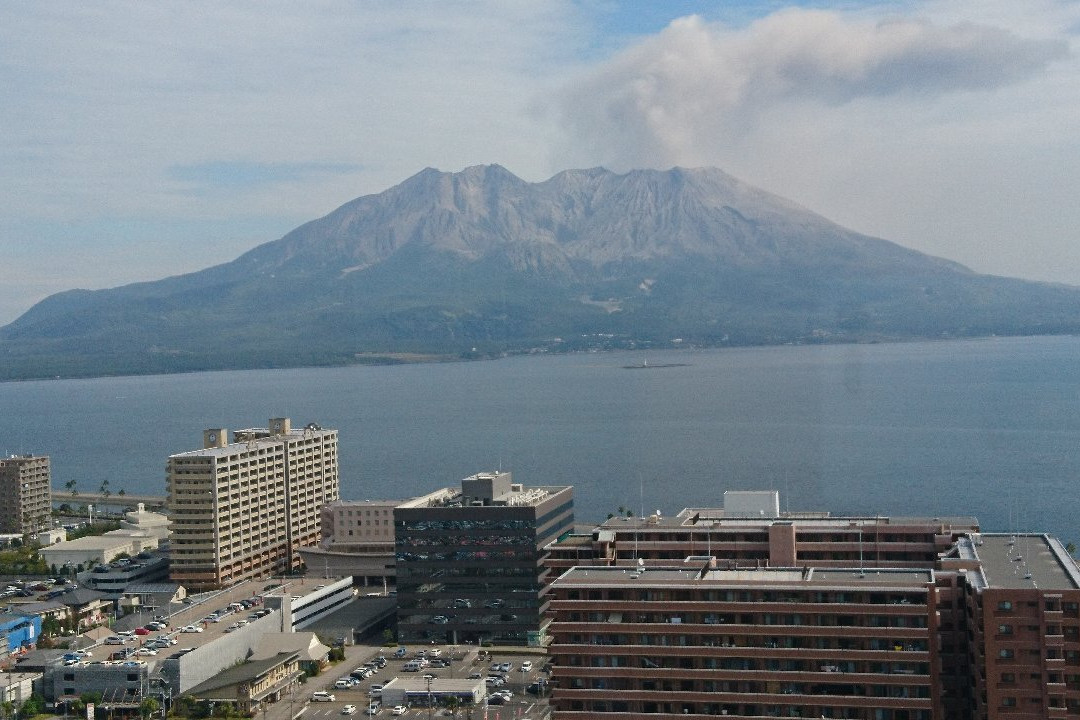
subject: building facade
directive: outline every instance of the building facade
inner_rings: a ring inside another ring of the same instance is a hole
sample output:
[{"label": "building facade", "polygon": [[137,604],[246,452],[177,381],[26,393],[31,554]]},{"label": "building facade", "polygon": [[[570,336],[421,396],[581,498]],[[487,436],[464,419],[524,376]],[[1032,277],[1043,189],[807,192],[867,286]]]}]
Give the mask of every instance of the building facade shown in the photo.
[{"label": "building facade", "polygon": [[0,458],[0,494],[5,500],[0,506],[0,533],[18,533],[31,535],[50,528],[51,498],[51,473],[49,456],[18,455]]},{"label": "building facade", "polygon": [[1072,558],[1055,538],[1037,534],[985,534],[964,539],[945,562],[958,562],[967,581],[966,611],[970,619],[970,666],[974,668],[972,690],[976,718],[1006,718],[1030,720],[1037,718],[1080,718],[1080,572]]},{"label": "building facade", "polygon": [[[694,535],[700,511],[683,511],[676,519],[612,520],[592,532],[566,537],[550,558],[561,573],[549,591],[554,718],[650,719],[725,716],[738,718],[801,717],[880,720],[1080,718],[1080,569],[1058,541],[1045,535],[980,534],[974,519],[829,517],[822,514],[717,513],[705,534]],[[564,569],[574,553],[582,562]],[[689,549],[694,555],[672,557]]]},{"label": "building facade", "polygon": [[311,424],[294,430],[288,418],[271,419],[268,427],[236,431],[230,443],[225,429],[205,430],[203,449],[169,456],[167,467],[167,483],[171,521],[171,580],[194,590],[224,587],[245,579],[289,572],[301,568],[300,547],[318,544],[321,538],[321,507],[339,498],[337,431]]},{"label": "building facade", "polygon": [[573,494],[569,486],[531,487],[513,483],[510,473],[481,473],[462,480],[460,490],[449,488],[401,505],[394,509],[399,641],[404,642],[540,644],[546,624],[547,601],[543,592],[547,582],[544,547],[571,529],[573,521]]},{"label": "building facade", "polygon": [[617,568],[574,568],[554,582],[550,652],[554,660],[552,701],[556,718],[675,718],[725,716],[737,718],[790,717],[857,718],[861,720],[928,720],[947,717],[940,694],[942,669],[934,657],[939,599],[933,570],[884,569],[865,571],[808,568],[716,570],[706,566],[636,570]]}]

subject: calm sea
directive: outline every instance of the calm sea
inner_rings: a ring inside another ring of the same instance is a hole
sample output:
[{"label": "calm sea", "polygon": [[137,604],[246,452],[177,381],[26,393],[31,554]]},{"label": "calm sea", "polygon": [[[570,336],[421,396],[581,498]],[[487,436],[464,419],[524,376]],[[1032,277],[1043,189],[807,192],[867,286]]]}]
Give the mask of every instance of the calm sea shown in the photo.
[{"label": "calm sea", "polygon": [[[1041,530],[1078,542],[1076,484],[1080,465],[1080,339],[1069,337],[873,345],[519,357],[496,361],[430,365],[227,372],[0,384],[0,453],[42,453],[52,457],[54,488],[74,478],[81,490],[96,490],[106,478],[112,491],[163,493],[166,456],[199,447],[203,428],[264,426],[269,417],[288,416],[297,424],[316,422],[339,430],[343,498],[402,498],[451,484],[474,472],[502,468],[526,484],[573,484],[579,522],[600,519],[620,507],[671,514],[685,506],[717,506],[725,489],[779,489],[785,509],[892,514],[973,514],[992,531]],[[686,363],[680,367],[624,369],[644,363]]]}]

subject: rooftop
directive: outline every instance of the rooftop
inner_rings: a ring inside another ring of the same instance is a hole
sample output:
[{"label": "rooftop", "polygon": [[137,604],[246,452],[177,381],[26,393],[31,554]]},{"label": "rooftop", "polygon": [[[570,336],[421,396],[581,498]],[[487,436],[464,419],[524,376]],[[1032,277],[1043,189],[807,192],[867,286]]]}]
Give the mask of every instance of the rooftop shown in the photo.
[{"label": "rooftop", "polygon": [[703,587],[707,585],[728,586],[746,584],[757,586],[768,584],[818,586],[901,587],[925,586],[934,582],[933,570],[887,569],[757,568],[729,569],[680,568],[672,567],[639,569],[616,567],[595,567],[577,566],[555,581],[555,585],[578,585],[591,586],[602,585]]},{"label": "rooftop", "polygon": [[1044,534],[982,534],[975,540],[974,549],[981,563],[983,577],[988,588],[1063,590],[1080,588],[1080,571],[1073,560],[1056,539]]},{"label": "rooftop", "polygon": [[108,533],[104,535],[88,536],[55,544],[41,548],[40,553],[75,551],[97,551],[108,550],[118,547],[124,547],[130,545],[133,538],[147,539],[149,534],[139,531],[113,531],[117,534]]},{"label": "rooftop", "polygon": [[724,526],[753,527],[765,528],[778,523],[794,523],[800,528],[818,527],[831,529],[860,528],[885,526],[894,527],[940,527],[951,529],[978,531],[979,525],[977,518],[970,516],[864,516],[860,515],[844,516],[833,516],[826,512],[782,512],[776,517],[765,515],[749,515],[745,513],[733,513],[722,508],[687,508],[672,516],[654,514],[643,517],[611,517],[598,527],[617,531],[630,529],[634,530],[655,528],[705,531]]}]

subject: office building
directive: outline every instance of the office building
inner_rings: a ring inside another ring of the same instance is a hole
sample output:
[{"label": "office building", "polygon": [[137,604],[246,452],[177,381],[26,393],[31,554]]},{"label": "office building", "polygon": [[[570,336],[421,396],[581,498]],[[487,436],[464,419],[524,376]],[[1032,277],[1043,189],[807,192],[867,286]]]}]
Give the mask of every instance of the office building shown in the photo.
[{"label": "office building", "polygon": [[322,508],[323,541],[319,546],[300,548],[303,560],[310,573],[326,577],[352,576],[357,584],[388,590],[395,583],[394,509],[407,504],[425,503],[442,493],[437,492],[427,496],[405,500],[337,500]]},{"label": "office building", "polygon": [[47,456],[14,455],[0,459],[0,494],[5,500],[0,506],[0,533],[19,533],[29,536],[50,528],[51,498],[51,483],[50,460]]},{"label": "office building", "polygon": [[339,497],[337,432],[312,424],[294,430],[288,418],[270,419],[269,427],[234,431],[231,443],[227,439],[227,429],[206,429],[202,449],[169,456],[167,467],[167,484],[171,521],[171,579],[189,589],[200,590],[228,586],[240,580],[290,572],[301,568],[300,547],[318,544],[321,538],[321,508]]},{"label": "office building", "polygon": [[510,472],[479,473],[461,481],[461,489],[448,488],[394,508],[399,640],[404,643],[427,642],[537,645],[543,642],[547,601],[543,593],[547,580],[544,547],[571,529],[573,521],[573,488],[566,486],[527,487],[513,482]]}]

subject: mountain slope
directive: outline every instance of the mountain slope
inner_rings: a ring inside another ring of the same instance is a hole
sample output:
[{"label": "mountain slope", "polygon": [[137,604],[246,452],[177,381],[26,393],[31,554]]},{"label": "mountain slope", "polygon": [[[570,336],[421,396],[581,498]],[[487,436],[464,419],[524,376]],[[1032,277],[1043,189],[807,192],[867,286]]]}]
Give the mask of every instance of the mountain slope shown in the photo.
[{"label": "mountain slope", "polygon": [[564,171],[542,183],[527,183],[499,166],[478,166],[454,174],[427,169],[385,192],[359,198],[228,263],[194,273],[102,291],[70,291],[49,297],[0,331],[0,379],[345,363],[397,352],[467,357],[541,349],[666,346],[674,340],[703,345],[1073,332],[1080,326],[1080,289],[978,275],[959,265],[845,229],[790,202],[743,183],[716,169],[641,170],[619,175],[602,169]]}]

